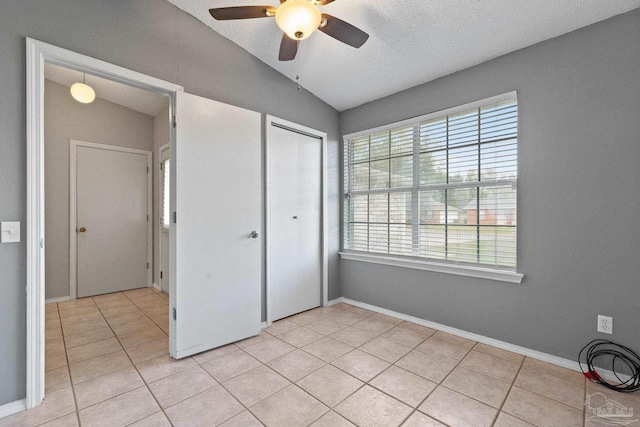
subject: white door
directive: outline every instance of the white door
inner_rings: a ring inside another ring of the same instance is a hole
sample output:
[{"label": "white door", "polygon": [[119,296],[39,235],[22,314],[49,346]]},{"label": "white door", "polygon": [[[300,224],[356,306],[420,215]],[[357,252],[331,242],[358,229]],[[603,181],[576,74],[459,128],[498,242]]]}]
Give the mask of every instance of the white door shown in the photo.
[{"label": "white door", "polygon": [[169,266],[170,252],[170,174],[171,167],[170,160],[170,149],[168,146],[160,151],[160,199],[159,238],[159,242],[160,282],[160,286],[162,291],[169,293],[170,289],[170,270]]},{"label": "white door", "polygon": [[121,151],[114,147],[96,145],[92,146],[75,145],[76,239],[77,298],[138,288],[148,286],[148,245],[149,179],[148,175],[149,153],[140,151]]},{"label": "white door", "polygon": [[269,252],[269,283],[271,320],[277,320],[321,305],[322,273],[322,139],[299,133],[270,124],[269,145]]},{"label": "white door", "polygon": [[180,358],[258,334],[260,330],[261,310],[261,117],[258,113],[184,93],[177,93],[177,108],[176,145],[171,157],[176,191],[172,194],[176,212],[175,235],[175,267],[172,271],[172,286],[175,308],[175,337],[171,353],[173,357]]}]

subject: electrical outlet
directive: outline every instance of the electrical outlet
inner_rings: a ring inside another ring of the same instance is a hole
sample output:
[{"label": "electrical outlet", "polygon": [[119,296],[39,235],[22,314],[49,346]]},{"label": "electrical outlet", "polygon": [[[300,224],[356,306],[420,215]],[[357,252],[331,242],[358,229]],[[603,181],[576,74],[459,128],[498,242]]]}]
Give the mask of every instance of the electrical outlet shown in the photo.
[{"label": "electrical outlet", "polygon": [[598,318],[597,331],[602,333],[611,334],[613,333],[613,318],[608,316],[598,315]]}]

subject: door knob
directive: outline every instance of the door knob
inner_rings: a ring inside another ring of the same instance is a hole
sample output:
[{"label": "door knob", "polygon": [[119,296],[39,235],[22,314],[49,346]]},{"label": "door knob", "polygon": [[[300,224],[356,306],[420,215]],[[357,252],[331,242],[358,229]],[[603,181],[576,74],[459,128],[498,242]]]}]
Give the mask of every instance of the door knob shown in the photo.
[{"label": "door knob", "polygon": [[87,231],[86,227],[81,227],[77,230],[82,233],[83,233]]},{"label": "door knob", "polygon": [[259,237],[259,233],[257,231],[253,231],[250,233],[250,237],[254,239],[255,239]]}]

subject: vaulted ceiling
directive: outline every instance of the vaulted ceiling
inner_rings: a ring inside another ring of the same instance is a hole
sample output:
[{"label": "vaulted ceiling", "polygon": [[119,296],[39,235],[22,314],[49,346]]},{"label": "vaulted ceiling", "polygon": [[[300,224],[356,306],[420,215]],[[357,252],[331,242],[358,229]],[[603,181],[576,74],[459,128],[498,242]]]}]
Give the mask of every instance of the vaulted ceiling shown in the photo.
[{"label": "vaulted ceiling", "polygon": [[210,8],[251,5],[279,5],[278,0],[168,0],[173,4],[202,21],[211,28],[294,81],[297,75],[302,86],[338,110],[342,111],[437,78],[511,52],[640,7],[640,0],[355,0],[338,0],[321,7],[321,11],[351,23],[370,34],[369,40],[359,50],[345,45],[318,31],[302,42],[295,60],[287,62],[278,62],[278,51],[282,34],[273,18],[252,19],[232,21],[216,21],[207,13]]}]

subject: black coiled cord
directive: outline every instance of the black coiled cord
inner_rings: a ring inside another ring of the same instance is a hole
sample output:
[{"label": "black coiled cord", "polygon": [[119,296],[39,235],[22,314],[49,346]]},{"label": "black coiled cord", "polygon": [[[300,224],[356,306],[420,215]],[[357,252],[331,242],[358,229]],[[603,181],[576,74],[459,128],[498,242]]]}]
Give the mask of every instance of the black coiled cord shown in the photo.
[{"label": "black coiled cord", "polygon": [[[581,370],[586,377],[593,382],[599,383],[608,388],[623,393],[630,393],[640,390],[640,357],[634,351],[624,346],[605,340],[597,339],[584,346],[579,354],[579,362]],[[611,370],[620,382],[619,384],[611,384],[604,380],[597,372],[594,367],[596,359],[607,356],[611,357]],[[630,378],[623,381],[615,370],[616,362],[620,362],[627,366],[631,373]],[[583,367],[583,360],[587,367],[587,372]]]}]

